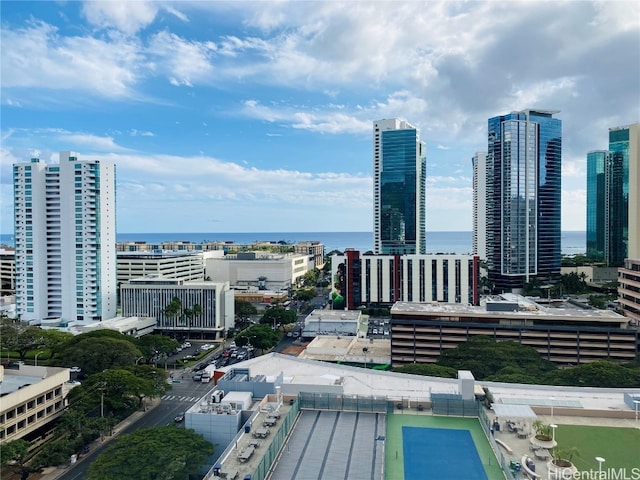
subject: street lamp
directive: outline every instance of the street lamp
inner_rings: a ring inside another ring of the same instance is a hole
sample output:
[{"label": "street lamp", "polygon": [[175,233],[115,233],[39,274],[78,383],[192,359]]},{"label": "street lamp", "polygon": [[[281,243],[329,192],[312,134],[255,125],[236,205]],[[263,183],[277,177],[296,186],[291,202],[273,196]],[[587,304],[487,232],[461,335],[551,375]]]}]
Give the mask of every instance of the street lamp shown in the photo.
[{"label": "street lamp", "polygon": [[556,443],[555,442],[555,431],[558,426],[557,424],[551,424],[549,425],[552,430],[552,442]]},{"label": "street lamp", "polygon": [[144,356],[140,356],[142,357],[138,357],[135,362],[136,365],[138,365],[138,362],[143,359],[144,359]]},{"label": "street lamp", "polygon": [[362,349],[364,356],[364,367],[366,370],[367,366],[367,356],[368,349],[367,347],[363,347]]},{"label": "street lamp", "polygon": [[602,468],[602,463],[606,462],[604,461],[606,460],[602,457],[598,457],[600,456],[594,458],[598,461],[599,468],[598,473],[599,471],[598,477],[599,479],[603,477],[601,476]]},{"label": "street lamp", "polygon": [[[40,351],[35,354],[35,362],[34,364],[37,368],[38,364],[37,361],[40,354],[44,353],[44,351]],[[636,421],[637,419],[637,407],[636,409]]]}]

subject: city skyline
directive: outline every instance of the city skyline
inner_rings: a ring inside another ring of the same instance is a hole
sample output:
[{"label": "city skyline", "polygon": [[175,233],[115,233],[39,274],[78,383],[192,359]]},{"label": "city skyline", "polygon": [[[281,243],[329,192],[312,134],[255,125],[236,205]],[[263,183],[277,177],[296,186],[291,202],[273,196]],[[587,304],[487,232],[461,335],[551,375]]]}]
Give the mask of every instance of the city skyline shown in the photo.
[{"label": "city skyline", "polygon": [[472,156],[486,148],[486,118],[528,108],[557,110],[563,123],[562,230],[585,230],[587,152],[606,146],[608,128],[636,123],[640,118],[640,7],[634,2],[496,2],[356,3],[344,5],[336,2],[137,2],[3,2],[1,85],[2,126],[0,231],[13,232],[12,165],[37,156],[49,164],[57,161],[58,151],[77,150],[82,160],[106,160],[116,163],[117,227],[119,232],[262,231],[372,231],[373,179],[371,122],[380,118],[403,118],[419,129],[427,147],[426,227],[428,231],[472,231]]}]

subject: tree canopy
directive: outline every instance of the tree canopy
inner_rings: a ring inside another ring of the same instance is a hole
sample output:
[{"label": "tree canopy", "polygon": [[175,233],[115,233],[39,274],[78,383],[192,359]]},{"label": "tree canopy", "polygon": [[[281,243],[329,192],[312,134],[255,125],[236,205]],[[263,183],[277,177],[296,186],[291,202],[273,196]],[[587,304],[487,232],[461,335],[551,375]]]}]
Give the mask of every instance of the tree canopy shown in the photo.
[{"label": "tree canopy", "polygon": [[214,451],[213,445],[192,430],[180,428],[173,426],[164,426],[140,430],[130,434],[119,437],[112,446],[105,450],[90,466],[87,480],[119,480],[125,478],[140,480],[182,480],[190,475],[196,475]]},{"label": "tree canopy", "polygon": [[280,333],[273,330],[269,325],[263,324],[258,325],[254,325],[244,330],[236,336],[235,340],[238,346],[243,346],[249,343],[255,347],[263,350],[267,350],[277,345],[280,340]]},{"label": "tree canopy", "polygon": [[275,325],[279,324],[283,325],[286,324],[295,323],[297,319],[295,312],[291,311],[281,307],[273,307],[267,310],[260,321],[261,324],[266,324]]},{"label": "tree canopy", "polygon": [[393,368],[394,372],[409,374],[428,376],[432,376],[444,378],[457,378],[457,369],[452,368],[434,364],[415,363],[413,364],[408,364]]},{"label": "tree canopy", "polygon": [[145,359],[146,362],[151,362],[154,358],[158,358],[159,355],[168,354],[180,346],[179,342],[164,335],[148,334],[141,337],[135,340],[135,344],[141,354]]},{"label": "tree canopy", "polygon": [[125,336],[117,332],[113,332],[118,336],[109,335],[97,336],[86,334],[80,335],[73,340],[77,340],[63,350],[62,355],[63,363],[68,366],[78,365],[82,368],[83,372],[90,375],[108,369],[125,367],[134,364],[137,358],[142,356],[140,350],[130,341],[125,338]]},{"label": "tree canopy", "polygon": [[471,338],[454,349],[448,349],[442,353],[437,364],[459,370],[470,370],[476,379],[484,379],[499,372],[506,367],[517,367],[524,368],[531,375],[538,376],[556,368],[553,363],[543,359],[537,351],[531,347],[512,341],[504,341],[498,342],[486,336],[479,335]]},{"label": "tree canopy", "polygon": [[25,359],[27,352],[41,347],[45,345],[45,337],[43,334],[43,330],[38,327],[26,325],[18,321],[3,318],[0,327],[0,344],[2,348],[10,351],[14,351],[18,353],[21,360]]}]

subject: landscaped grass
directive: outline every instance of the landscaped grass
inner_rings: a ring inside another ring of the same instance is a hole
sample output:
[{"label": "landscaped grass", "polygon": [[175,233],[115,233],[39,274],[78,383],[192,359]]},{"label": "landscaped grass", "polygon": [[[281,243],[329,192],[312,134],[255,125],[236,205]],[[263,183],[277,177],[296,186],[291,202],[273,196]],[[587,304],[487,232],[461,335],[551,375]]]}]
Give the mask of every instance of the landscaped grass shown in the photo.
[{"label": "landscaped grass", "polygon": [[607,460],[602,464],[602,469],[625,469],[630,476],[632,469],[640,469],[640,429],[628,428],[564,425],[559,425],[555,435],[560,449],[577,448],[577,454],[572,461],[580,471],[598,471],[598,463],[595,458],[599,456]]},{"label": "landscaped grass", "polygon": [[[488,480],[504,480],[504,476],[493,451],[477,418],[444,417],[425,415],[393,414],[387,416],[386,438],[385,445],[385,478],[391,480],[400,480],[404,478],[404,464],[402,434],[402,426],[469,430],[483,465]],[[465,452],[452,452],[452,458]],[[456,465],[451,465],[454,470]]]}]

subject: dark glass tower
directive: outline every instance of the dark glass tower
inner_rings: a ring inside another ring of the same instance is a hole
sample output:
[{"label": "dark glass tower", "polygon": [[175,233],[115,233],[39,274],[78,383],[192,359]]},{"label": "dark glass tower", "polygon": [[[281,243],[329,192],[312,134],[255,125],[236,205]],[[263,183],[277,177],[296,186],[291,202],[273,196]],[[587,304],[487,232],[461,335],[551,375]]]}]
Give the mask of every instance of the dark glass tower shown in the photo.
[{"label": "dark glass tower", "polygon": [[506,291],[523,287],[525,283],[537,279],[543,284],[555,282],[560,274],[561,250],[561,175],[562,125],[560,120],[552,117],[558,111],[526,110],[492,118],[488,122],[487,185],[487,263],[490,280],[498,291]]},{"label": "dark glass tower", "polygon": [[374,250],[376,254],[426,254],[425,229],[426,222],[425,203],[426,173],[426,148],[424,142],[420,141],[419,130],[404,121],[396,119],[374,121]]},{"label": "dark glass tower", "polygon": [[622,267],[628,254],[629,239],[630,191],[630,130],[633,126],[611,128],[609,132],[609,150],[588,152],[587,160],[587,254],[591,259],[602,261],[609,267]]}]

